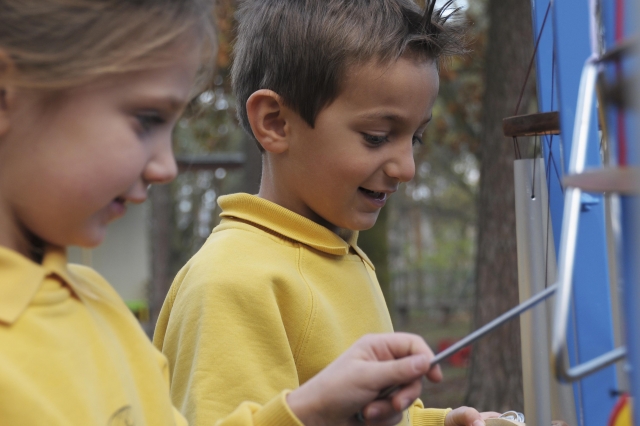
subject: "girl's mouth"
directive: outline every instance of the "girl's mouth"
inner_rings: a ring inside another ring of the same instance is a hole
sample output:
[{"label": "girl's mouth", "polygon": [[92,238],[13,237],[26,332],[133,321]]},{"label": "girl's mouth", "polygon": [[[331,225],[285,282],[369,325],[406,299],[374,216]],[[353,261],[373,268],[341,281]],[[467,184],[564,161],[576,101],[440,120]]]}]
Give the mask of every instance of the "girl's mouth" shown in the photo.
[{"label": "girl's mouth", "polygon": [[124,215],[126,212],[127,207],[126,204],[126,199],[122,197],[116,197],[110,204],[108,208],[109,216],[109,221],[113,220]]}]

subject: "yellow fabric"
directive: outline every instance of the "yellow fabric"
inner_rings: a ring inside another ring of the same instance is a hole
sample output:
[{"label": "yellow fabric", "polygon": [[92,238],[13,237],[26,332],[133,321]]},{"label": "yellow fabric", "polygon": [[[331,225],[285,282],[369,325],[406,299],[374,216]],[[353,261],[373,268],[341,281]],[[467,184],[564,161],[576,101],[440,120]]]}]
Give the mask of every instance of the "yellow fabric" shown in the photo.
[{"label": "yellow fabric", "polygon": [[[155,332],[154,343],[168,357],[172,373],[172,400],[194,426],[206,425],[229,414],[236,406],[246,400],[264,404],[284,389],[294,389],[315,375],[364,334],[392,331],[392,324],[371,262],[356,245],[357,233],[348,236],[347,241],[325,228],[278,205],[248,194],[237,194],[219,198],[223,218],[199,252],[179,272],[164,303]],[[414,425],[442,425],[446,410],[423,410],[419,401],[410,413]]]},{"label": "yellow fabric", "polygon": [[130,425],[186,425],[186,421],[171,405],[168,389],[168,367],[166,359],[155,349],[121,299],[102,277],[89,268],[67,265],[64,249],[48,248],[41,266],[13,251],[0,247],[0,396],[0,425],[103,425],[107,426]]},{"label": "yellow fabric", "polygon": [[609,421],[609,426],[633,426],[632,413],[632,399],[624,395],[620,401],[616,405],[615,410],[617,410]]}]

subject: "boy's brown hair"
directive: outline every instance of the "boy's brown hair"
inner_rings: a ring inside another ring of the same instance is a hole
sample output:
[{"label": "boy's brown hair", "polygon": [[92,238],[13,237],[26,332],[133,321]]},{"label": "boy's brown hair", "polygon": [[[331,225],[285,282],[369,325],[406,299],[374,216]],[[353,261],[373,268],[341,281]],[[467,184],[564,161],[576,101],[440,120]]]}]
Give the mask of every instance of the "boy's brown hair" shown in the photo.
[{"label": "boy's brown hair", "polygon": [[427,0],[426,8],[422,11],[412,0],[245,0],[238,11],[238,34],[235,46],[232,74],[233,88],[237,98],[239,119],[244,129],[252,136],[247,114],[246,103],[251,94],[260,89],[269,89],[279,94],[287,106],[295,110],[312,127],[319,112],[339,95],[347,68],[374,59],[383,64],[393,61],[407,52],[421,59],[440,62],[441,58],[465,52],[465,27],[456,16],[459,9],[450,10],[453,0],[447,1],[441,9],[435,9],[436,0]]}]

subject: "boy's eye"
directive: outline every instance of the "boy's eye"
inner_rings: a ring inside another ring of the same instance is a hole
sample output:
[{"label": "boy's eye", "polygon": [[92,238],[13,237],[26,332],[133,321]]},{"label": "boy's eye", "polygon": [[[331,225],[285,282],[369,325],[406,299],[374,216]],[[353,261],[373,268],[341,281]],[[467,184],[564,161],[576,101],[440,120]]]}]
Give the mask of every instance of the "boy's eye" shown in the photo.
[{"label": "boy's eye", "polygon": [[141,126],[143,131],[146,132],[150,131],[153,127],[161,125],[167,122],[160,114],[151,112],[149,113],[136,114],[136,118]]},{"label": "boy's eye", "polygon": [[422,137],[420,136],[414,135],[412,140],[412,144],[415,146],[417,144],[422,145],[424,143]]},{"label": "boy's eye", "polygon": [[368,143],[374,146],[378,146],[388,141],[388,137],[386,135],[384,136],[374,135],[363,133],[362,133],[364,140]]}]

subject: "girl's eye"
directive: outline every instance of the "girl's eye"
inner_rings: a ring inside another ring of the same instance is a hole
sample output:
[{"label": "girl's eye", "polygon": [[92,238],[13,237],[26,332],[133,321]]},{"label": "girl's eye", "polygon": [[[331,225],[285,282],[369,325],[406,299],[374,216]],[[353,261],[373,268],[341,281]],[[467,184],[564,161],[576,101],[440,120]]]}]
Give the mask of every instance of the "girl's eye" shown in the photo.
[{"label": "girl's eye", "polygon": [[417,144],[422,145],[424,144],[423,140],[420,136],[414,135],[412,140],[412,144],[415,146]]},{"label": "girl's eye", "polygon": [[378,146],[386,142],[388,142],[388,138],[386,135],[384,136],[373,135],[364,133],[362,133],[364,140],[371,145],[376,146]]},{"label": "girl's eye", "polygon": [[166,123],[166,121],[163,117],[156,113],[145,113],[136,115],[136,118],[140,124],[144,132],[147,132],[151,130],[155,127]]}]

